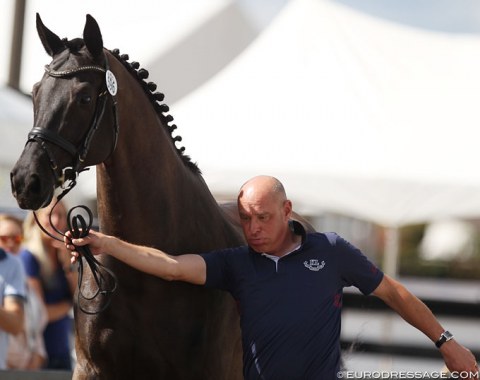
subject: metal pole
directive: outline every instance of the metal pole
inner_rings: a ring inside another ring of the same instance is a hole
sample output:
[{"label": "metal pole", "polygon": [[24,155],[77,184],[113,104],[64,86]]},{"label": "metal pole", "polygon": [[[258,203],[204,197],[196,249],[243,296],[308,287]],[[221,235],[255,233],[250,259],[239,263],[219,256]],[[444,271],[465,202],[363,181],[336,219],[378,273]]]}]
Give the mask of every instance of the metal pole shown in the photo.
[{"label": "metal pole", "polygon": [[23,41],[24,24],[26,4],[26,0],[15,0],[14,17],[12,35],[12,40],[9,71],[8,86],[19,91],[20,87],[20,80],[21,64]]},{"label": "metal pole", "polygon": [[386,228],[385,244],[384,261],[383,269],[385,273],[394,278],[398,275],[398,264],[399,254],[400,234],[399,227],[392,226]]}]

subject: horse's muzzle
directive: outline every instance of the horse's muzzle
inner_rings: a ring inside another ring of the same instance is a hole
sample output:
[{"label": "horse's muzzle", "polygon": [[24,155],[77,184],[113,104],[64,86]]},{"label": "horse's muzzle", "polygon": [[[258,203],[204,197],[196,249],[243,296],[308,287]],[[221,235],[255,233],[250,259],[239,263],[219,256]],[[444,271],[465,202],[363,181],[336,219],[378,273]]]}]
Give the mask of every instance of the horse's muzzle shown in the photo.
[{"label": "horse's muzzle", "polygon": [[50,180],[51,174],[44,176],[37,173],[28,171],[23,168],[18,168],[18,162],[10,174],[12,195],[15,197],[20,208],[25,209],[36,210],[49,204],[53,197],[54,187]]}]

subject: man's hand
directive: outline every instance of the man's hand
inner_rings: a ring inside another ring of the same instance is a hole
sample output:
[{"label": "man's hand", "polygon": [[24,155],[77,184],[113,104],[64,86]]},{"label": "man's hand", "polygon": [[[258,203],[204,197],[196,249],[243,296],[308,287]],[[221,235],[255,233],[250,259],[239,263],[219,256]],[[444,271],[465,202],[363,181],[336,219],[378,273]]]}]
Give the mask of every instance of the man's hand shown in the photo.
[{"label": "man's hand", "polygon": [[108,240],[113,238],[96,231],[90,230],[89,234],[85,237],[76,239],[72,237],[71,232],[67,231],[64,238],[64,242],[66,247],[71,253],[71,263],[76,263],[81,255],[76,251],[76,246],[80,247],[81,246],[89,245],[90,250],[92,254],[97,255],[102,253],[106,253],[106,245]]},{"label": "man's hand", "polygon": [[478,379],[478,369],[477,362],[474,356],[471,351],[466,348],[458,343],[454,338],[441,346],[440,351],[444,359],[445,363],[447,367],[451,373],[468,373],[472,374],[476,373],[477,377],[473,377],[474,379]]}]

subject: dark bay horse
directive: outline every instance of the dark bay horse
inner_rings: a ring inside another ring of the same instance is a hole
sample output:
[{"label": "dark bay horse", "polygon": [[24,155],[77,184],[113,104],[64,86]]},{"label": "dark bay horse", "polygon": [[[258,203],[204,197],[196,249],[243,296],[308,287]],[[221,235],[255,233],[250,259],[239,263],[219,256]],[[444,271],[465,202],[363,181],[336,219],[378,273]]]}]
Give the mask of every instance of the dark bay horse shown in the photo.
[{"label": "dark bay horse", "polygon": [[[45,50],[52,58],[41,81],[33,87],[34,125],[22,154],[11,172],[12,191],[21,208],[35,210],[49,204],[57,187],[64,184],[66,180],[75,181],[78,173],[88,166],[96,165],[98,211],[101,231],[131,242],[160,248],[172,254],[206,251],[217,248],[240,245],[244,243],[238,224],[236,205],[219,206],[206,185],[197,166],[176,145],[180,138],[172,134],[175,129],[161,93],[155,92],[156,84],[146,81],[149,73],[117,50],[105,50],[98,23],[88,14],[82,39],[63,40],[46,28],[37,14],[37,30]],[[104,311],[92,314],[87,313],[75,302],[75,320],[77,364],[74,371],[74,379],[149,379],[234,380],[242,378],[242,355],[237,306],[228,294],[182,283],[170,283],[135,270],[109,257],[100,257],[101,262],[116,274],[119,288],[108,298],[109,306],[102,310],[107,301],[104,296],[93,299],[87,309]],[[96,286],[92,274],[87,270],[81,288],[95,292]]]},{"label": "dark bay horse", "polygon": [[[156,85],[145,81],[148,74],[134,62],[128,63],[128,56],[104,49],[99,26],[91,16],[87,18],[82,39],[63,40],[44,26],[37,14],[37,30],[45,50],[52,58],[41,81],[33,87],[34,124],[29,140],[11,174],[12,190],[21,208],[37,209],[48,205],[57,187],[68,177],[89,165],[97,165],[97,189],[100,226],[104,232],[135,243],[158,247],[172,253],[196,252],[241,244],[244,240],[211,195],[198,169],[176,144],[168,108],[161,102],[164,95],[154,92]],[[74,372],[74,379],[201,379],[226,380],[242,378],[242,356],[238,314],[235,303],[228,294],[182,283],[169,283],[137,271],[111,258],[100,258],[118,277],[118,290],[111,296],[110,305],[101,313],[88,315],[75,306],[75,318],[77,363]],[[82,288],[96,287],[87,270]],[[100,309],[105,300],[98,296],[89,307]],[[115,76],[106,76],[107,70]]]}]

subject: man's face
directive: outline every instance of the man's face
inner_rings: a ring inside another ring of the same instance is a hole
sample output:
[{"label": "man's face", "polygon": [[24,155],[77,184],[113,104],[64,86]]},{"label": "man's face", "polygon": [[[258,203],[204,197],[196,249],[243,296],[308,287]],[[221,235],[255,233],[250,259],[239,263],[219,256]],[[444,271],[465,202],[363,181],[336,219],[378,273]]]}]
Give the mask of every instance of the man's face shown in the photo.
[{"label": "man's face", "polygon": [[284,242],[285,236],[288,230],[288,220],[290,215],[291,205],[290,201],[286,200],[282,200],[272,194],[252,191],[247,189],[240,194],[238,201],[238,206],[240,219],[244,235],[248,243],[256,252],[274,254],[278,252]]}]

